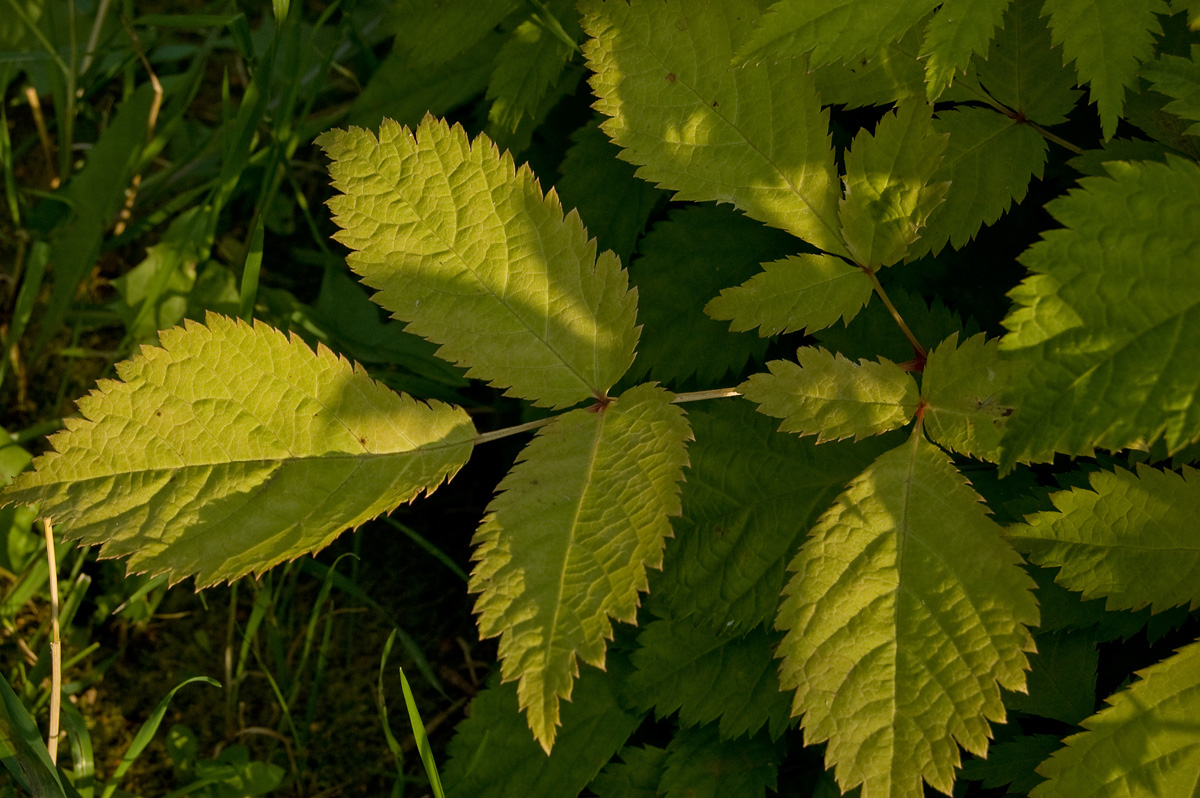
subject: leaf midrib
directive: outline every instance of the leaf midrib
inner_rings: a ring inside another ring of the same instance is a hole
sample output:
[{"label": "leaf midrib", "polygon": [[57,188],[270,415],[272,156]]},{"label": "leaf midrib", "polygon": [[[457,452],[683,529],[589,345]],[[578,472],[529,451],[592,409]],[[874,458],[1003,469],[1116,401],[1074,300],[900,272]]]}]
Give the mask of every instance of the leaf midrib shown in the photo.
[{"label": "leaf midrib", "polygon": [[[409,198],[407,194],[397,189],[395,193],[410,210],[432,237],[444,246],[447,251],[451,252],[463,267],[490,296],[524,326],[528,333],[545,346],[590,393],[599,396],[604,392],[592,385],[560,352],[557,348],[535,330],[525,318],[519,313],[485,281],[456,247],[442,238],[437,232],[437,228],[428,221],[429,217],[418,211],[417,207]],[[506,257],[506,266],[511,272],[511,262],[508,256],[508,243],[507,228],[497,211],[494,204],[489,208],[490,215],[498,221],[500,228],[506,232],[504,240]],[[449,173],[444,169],[445,165],[435,148],[431,148],[443,169],[440,174],[448,180]],[[474,156],[477,151],[478,142],[470,142],[468,148],[468,156]],[[413,153],[414,157],[420,148],[415,131],[411,136],[416,147]],[[517,180],[522,181],[523,166],[515,170]],[[489,174],[485,169],[480,171],[487,183]],[[545,204],[544,196],[538,200],[541,204]],[[521,191],[525,186],[520,186],[515,191]]]}]

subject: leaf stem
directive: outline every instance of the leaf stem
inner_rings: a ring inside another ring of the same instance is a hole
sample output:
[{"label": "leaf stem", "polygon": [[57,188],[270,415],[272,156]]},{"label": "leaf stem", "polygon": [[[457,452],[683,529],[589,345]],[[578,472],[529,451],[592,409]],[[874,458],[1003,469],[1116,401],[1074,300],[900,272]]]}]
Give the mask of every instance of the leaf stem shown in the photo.
[{"label": "leaf stem", "polygon": [[549,416],[544,418],[511,427],[504,428],[481,434],[475,437],[473,444],[478,445],[536,429],[546,425],[555,420],[559,416]]},{"label": "leaf stem", "polygon": [[1084,150],[1080,147],[1072,143],[1026,119],[1024,123],[1048,141],[1056,144],[1065,149],[1078,155],[1083,154]]},{"label": "leaf stem", "polygon": [[[473,441],[474,445],[490,442],[537,429],[550,423],[556,419],[559,415],[553,415],[522,424],[491,431],[476,436]],[[671,401],[674,404],[720,398],[737,397],[742,395],[736,388],[723,388],[677,394]]]},{"label": "leaf stem", "polygon": [[738,397],[742,395],[736,388],[726,388],[692,392],[677,394],[671,403],[681,403],[719,398]]},{"label": "leaf stem", "polygon": [[874,271],[868,268],[861,269],[867,274],[871,281],[875,292],[880,298],[898,325],[917,355],[923,361],[928,352],[919,342],[907,325],[887,294]]}]

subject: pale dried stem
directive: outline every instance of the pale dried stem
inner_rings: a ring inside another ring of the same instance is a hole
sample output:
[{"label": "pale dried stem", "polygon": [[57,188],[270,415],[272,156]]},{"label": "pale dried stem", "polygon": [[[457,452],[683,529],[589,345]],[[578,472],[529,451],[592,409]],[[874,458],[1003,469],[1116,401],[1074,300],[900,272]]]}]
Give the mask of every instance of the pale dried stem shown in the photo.
[{"label": "pale dried stem", "polygon": [[56,558],[51,517],[45,517],[43,521],[45,535],[48,567],[51,610],[51,634],[50,643],[51,665],[51,687],[47,744],[51,762],[56,764],[57,758],[60,718],[62,677],[61,666],[61,643],[59,621],[59,602]]}]

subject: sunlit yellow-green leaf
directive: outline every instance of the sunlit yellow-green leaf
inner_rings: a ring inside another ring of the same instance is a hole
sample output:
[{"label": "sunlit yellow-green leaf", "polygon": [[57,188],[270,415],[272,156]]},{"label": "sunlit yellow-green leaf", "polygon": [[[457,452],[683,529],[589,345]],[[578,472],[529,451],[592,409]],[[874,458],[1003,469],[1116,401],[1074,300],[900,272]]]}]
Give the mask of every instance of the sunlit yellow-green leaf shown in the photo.
[{"label": "sunlit yellow-green leaf", "polygon": [[816,435],[818,442],[841,439],[853,436],[856,440],[903,426],[911,420],[918,403],[918,387],[912,376],[889,360],[853,362],[840,355],[815,347],[804,347],[797,351],[797,363],[786,361],[768,362],[769,373],[755,374],[738,388],[748,399],[759,405],[759,412],[785,420],[779,429],[803,435]]},{"label": "sunlit yellow-green leaf", "polygon": [[7,502],[41,502],[41,514],[55,517],[56,529],[67,538],[101,546],[101,556],[125,556],[132,571],[168,575],[173,582],[194,574],[199,588],[254,572],[327,546],[338,534],[433,489],[454,474],[471,453],[475,431],[463,409],[396,394],[322,347],[315,354],[303,343],[260,324],[253,327],[211,314],[205,327],[194,323],[161,332],[162,347],[145,347],[138,356],[117,366],[121,381],[107,381],[78,403],[84,419],[67,419],[67,431],[51,438],[56,451],[44,455],[1,496]]},{"label": "sunlit yellow-green leaf", "polygon": [[482,637],[500,636],[499,654],[505,681],[517,679],[519,702],[537,739],[548,752],[555,739],[560,699],[569,699],[580,661],[603,668],[607,638],[612,637],[611,618],[633,624],[640,592],[647,589],[646,567],[661,567],[664,542],[671,533],[669,516],[680,513],[679,487],[690,431],[681,409],[671,403],[672,394],[648,383],[629,390],[601,410],[577,409],[564,414],[542,429],[524,451],[519,462],[500,484],[500,490],[476,536],[476,566],[470,582],[471,591],[480,594],[475,608]]},{"label": "sunlit yellow-green leaf", "polygon": [[1200,514],[1200,477],[1195,469],[1185,467],[1182,475],[1141,466],[1135,474],[1126,470],[1093,472],[1090,477],[1091,490],[1077,489],[1055,493],[1052,498],[1056,509],[1028,517],[1027,523],[1008,528],[1008,538],[1034,562],[1045,567],[1062,567],[1055,580],[1069,589],[1082,593],[1086,599],[1106,597],[1109,610],[1152,608],[1155,613],[1178,605],[1200,607],[1200,528],[1195,521]]},{"label": "sunlit yellow-green leaf", "polygon": [[740,286],[725,289],[705,307],[705,312],[714,319],[731,321],[730,330],[741,332],[757,327],[763,337],[800,330],[816,331],[829,327],[840,319],[848,323],[869,300],[873,289],[867,273],[838,258],[826,255],[802,254],[764,264],[762,271]]},{"label": "sunlit yellow-green leaf", "polygon": [[1010,396],[1016,408],[1006,428],[1004,463],[1048,459],[1056,452],[1087,456],[1097,446],[1112,449],[1149,444],[1162,437],[1171,452],[1200,437],[1200,289],[1196,274],[1196,231],[1200,222],[1200,167],[1194,162],[1171,156],[1166,163],[1114,161],[1104,164],[1111,177],[1082,178],[1079,187],[1046,206],[1063,228],[1048,231],[1020,259],[1033,273],[1010,294],[1016,306],[1003,323],[1010,331],[1000,345],[1016,365]]},{"label": "sunlit yellow-green leaf", "polygon": [[996,29],[1000,24],[1009,0],[949,0],[943,3],[926,28],[920,55],[926,60],[926,77],[929,99],[935,99],[967,68],[974,54],[985,54]]},{"label": "sunlit yellow-green leaf", "polygon": [[873,269],[893,264],[903,258],[933,210],[941,202],[949,182],[931,183],[941,161],[948,137],[935,131],[931,125],[931,108],[923,103],[912,102],[901,105],[897,113],[885,116],[871,133],[862,132],[857,135],[846,158],[845,194],[838,205],[844,240],[854,262]]},{"label": "sunlit yellow-green leaf", "polygon": [[972,336],[958,346],[958,335],[954,334],[929,354],[923,374],[921,393],[925,405],[924,416],[925,428],[932,440],[947,448],[970,456],[993,461],[998,457],[1003,428],[1013,409],[1002,401],[1010,375],[1010,364],[1001,358],[997,341],[987,341],[983,335]]},{"label": "sunlit yellow-green leaf", "polygon": [[1141,680],[1106,700],[1111,705],[1081,723],[1086,731],[1067,738],[1066,744],[1038,768],[1038,772],[1049,779],[1030,792],[1031,798],[1077,798],[1081,796],[1121,796],[1125,798],[1164,798],[1168,796],[1194,796],[1200,792],[1200,729],[1196,720],[1200,717],[1200,643],[1191,643],[1172,656],[1139,672]]},{"label": "sunlit yellow-green leaf", "polygon": [[597,98],[596,109],[610,118],[601,126],[622,149],[622,158],[639,165],[638,176],[676,192],[676,199],[731,202],[751,217],[790,232],[830,253],[844,254],[837,221],[838,186],[828,128],[828,118],[802,60],[788,60],[736,69],[729,67],[735,46],[746,36],[759,13],[753,0],[688,1],[664,3],[653,0],[601,2],[584,0],[584,29],[593,38],[584,48]]},{"label": "sunlit yellow-green leaf", "polygon": [[807,54],[813,67],[839,61],[848,61],[856,57],[871,58],[889,43],[900,38],[938,4],[935,0],[910,0],[903,2],[888,0],[778,0],[762,17],[750,38],[738,50],[738,61],[780,60]]},{"label": "sunlit yellow-green leaf", "polygon": [[590,396],[602,397],[631,364],[638,335],[635,319],[636,294],[628,290],[626,274],[611,251],[599,255],[574,211],[565,216],[553,190],[544,196],[528,167],[518,168],[483,135],[471,143],[462,129],[427,117],[414,133],[385,119],[378,136],[361,129],[328,131],[319,140],[330,157],[334,186],[343,193],[329,201],[341,231],[336,238],[353,250],[347,262],[377,293],[373,299],[408,324],[407,329],[441,345],[439,356],[470,368],[467,373],[542,406],[568,407]]},{"label": "sunlit yellow-green leaf", "polygon": [[862,784],[862,798],[921,798],[923,781],[949,795],[960,758],[956,744],[980,756],[987,749],[991,722],[1004,722],[1005,712],[999,687],[1021,691],[1033,642],[1027,626],[1039,623],[1032,581],[1020,567],[1020,556],[1007,544],[975,494],[944,452],[926,441],[919,425],[907,443],[882,455],[853,482],[817,524],[789,569],[796,572],[786,587],[775,625],[788,632],[779,649],[782,687],[796,689],[792,714],[802,714],[806,743],[828,741],[826,757],[844,791]]},{"label": "sunlit yellow-green leaf", "polygon": [[1075,63],[1080,85],[1087,82],[1091,101],[1097,106],[1105,139],[1112,138],[1122,115],[1126,89],[1135,83],[1140,63],[1151,59],[1155,46],[1155,37],[1163,32],[1157,16],[1168,14],[1168,6],[1161,0],[1046,0],[1041,14],[1048,16],[1054,44],[1063,44],[1063,61]]}]

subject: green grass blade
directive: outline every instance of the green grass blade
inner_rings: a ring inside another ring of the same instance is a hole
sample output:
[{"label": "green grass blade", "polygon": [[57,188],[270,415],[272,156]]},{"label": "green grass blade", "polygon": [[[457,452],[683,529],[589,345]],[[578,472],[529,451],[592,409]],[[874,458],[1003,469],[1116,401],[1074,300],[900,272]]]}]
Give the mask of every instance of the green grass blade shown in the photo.
[{"label": "green grass blade", "polygon": [[159,703],[146,721],[142,724],[102,794],[102,798],[112,798],[117,789],[118,783],[149,744],[161,723],[172,698],[181,688],[193,682],[201,681],[220,688],[220,682],[206,676],[195,676],[182,682],[171,690]]},{"label": "green grass blade", "polygon": [[393,629],[385,644],[380,662],[377,691],[376,704],[386,744],[394,760],[396,771],[396,777],[391,794],[393,798],[400,798],[404,793],[403,752],[391,729],[387,712],[384,682],[384,677],[387,661],[397,634],[398,629]]},{"label": "green grass blade", "polygon": [[240,296],[239,316],[248,321],[252,320],[257,293],[263,255],[264,225],[264,219],[260,216],[251,238],[243,268]]},{"label": "green grass blade", "polygon": [[428,777],[435,798],[445,798],[440,779],[428,740],[411,690],[402,667],[399,671],[407,710],[420,756]]},{"label": "green grass blade", "polygon": [[[396,631],[400,641],[414,661],[419,672],[443,697],[449,698],[427,658],[410,635],[403,630],[389,611],[369,596],[351,580],[339,574],[333,573],[333,585],[353,599],[378,612],[387,619]],[[307,559],[300,562],[301,571],[323,575],[330,570],[329,567],[315,560]]]},{"label": "green grass blade", "polygon": [[435,545],[413,529],[386,516],[383,520],[392,527],[400,531],[436,559],[444,565],[464,582],[468,582],[469,578],[465,571],[447,555]]},{"label": "green grass blade", "polygon": [[332,585],[332,577],[339,562],[344,558],[353,555],[347,554],[341,554],[334,562],[325,576],[308,618],[298,666],[293,671],[293,679],[288,698],[289,706],[295,703],[300,691],[301,680],[306,670],[316,634],[318,623],[322,614],[322,610],[328,601]]},{"label": "green grass blade", "polygon": [[[50,246],[45,242],[36,242],[31,249],[21,285],[9,324],[9,328],[3,340],[3,353],[9,353],[15,344],[19,342],[30,319],[37,296],[41,289],[50,253]],[[2,384],[9,364],[7,355],[0,360],[0,384]]]},{"label": "green grass blade", "polygon": [[33,720],[4,677],[0,674],[0,758],[19,784],[38,798],[67,798],[62,780],[50,759],[48,750]]},{"label": "green grass blade", "polygon": [[95,763],[91,737],[83,717],[73,704],[68,701],[62,704],[62,722],[70,743],[75,787],[81,798],[92,798],[94,791],[94,783]]}]

